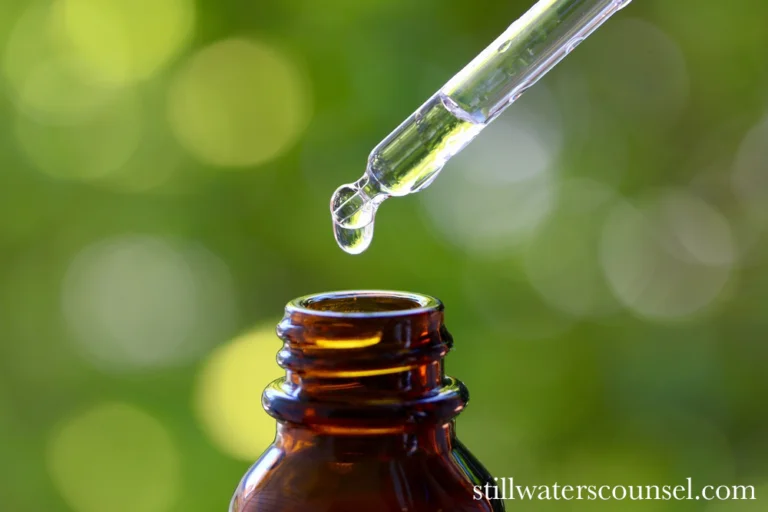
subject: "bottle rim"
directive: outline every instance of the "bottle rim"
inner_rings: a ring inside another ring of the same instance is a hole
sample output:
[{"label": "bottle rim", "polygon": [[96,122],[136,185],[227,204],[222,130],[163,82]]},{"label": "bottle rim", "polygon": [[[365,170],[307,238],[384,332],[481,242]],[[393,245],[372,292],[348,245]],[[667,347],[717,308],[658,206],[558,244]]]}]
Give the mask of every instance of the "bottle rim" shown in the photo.
[{"label": "bottle rim", "polygon": [[312,316],[334,318],[375,318],[400,317],[416,315],[443,310],[443,303],[435,297],[419,293],[383,290],[345,290],[343,291],[325,292],[307,295],[291,300],[286,306],[286,314],[299,313]]}]

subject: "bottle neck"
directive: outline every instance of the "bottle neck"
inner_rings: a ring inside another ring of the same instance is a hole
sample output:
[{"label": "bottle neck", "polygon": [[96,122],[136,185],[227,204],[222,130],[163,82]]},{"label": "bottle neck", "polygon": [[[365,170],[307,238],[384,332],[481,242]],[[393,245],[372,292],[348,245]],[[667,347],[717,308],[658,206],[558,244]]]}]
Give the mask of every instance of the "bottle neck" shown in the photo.
[{"label": "bottle neck", "polygon": [[279,421],[274,445],[288,453],[296,452],[309,447],[325,455],[327,459],[353,461],[358,458],[394,458],[421,453],[436,455],[448,454],[454,446],[455,434],[454,421],[441,425],[424,425],[408,433],[379,433],[369,430],[364,433],[323,433],[305,425],[300,425]]},{"label": "bottle neck", "polygon": [[286,371],[286,376],[272,383],[264,392],[263,403],[266,410],[279,421],[278,442],[290,447],[312,438],[314,443],[325,443],[329,448],[353,451],[361,443],[370,443],[372,436],[381,448],[390,451],[421,449],[440,451],[450,448],[453,431],[452,420],[464,407],[468,398],[467,390],[460,382],[444,375],[443,359],[452,346],[452,338],[444,326],[442,305],[434,299],[424,296],[386,292],[343,292],[298,299],[289,304],[276,332],[285,344],[278,354],[278,362]]}]

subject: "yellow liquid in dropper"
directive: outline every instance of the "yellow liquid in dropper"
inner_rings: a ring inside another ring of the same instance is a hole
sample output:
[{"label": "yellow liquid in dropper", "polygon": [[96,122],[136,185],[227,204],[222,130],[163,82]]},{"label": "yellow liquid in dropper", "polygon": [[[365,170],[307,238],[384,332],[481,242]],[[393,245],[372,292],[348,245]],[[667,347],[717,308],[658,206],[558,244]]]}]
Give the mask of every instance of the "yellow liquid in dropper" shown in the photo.
[{"label": "yellow liquid in dropper", "polygon": [[374,220],[377,208],[387,197],[411,194],[426,188],[435,179],[445,163],[475,137],[484,125],[463,119],[449,109],[449,99],[439,94],[434,96],[371,152],[365,176],[355,183],[342,186],[335,192],[331,201],[331,209],[334,222],[334,234],[339,247],[351,254],[358,254],[366,250],[372,241]]}]

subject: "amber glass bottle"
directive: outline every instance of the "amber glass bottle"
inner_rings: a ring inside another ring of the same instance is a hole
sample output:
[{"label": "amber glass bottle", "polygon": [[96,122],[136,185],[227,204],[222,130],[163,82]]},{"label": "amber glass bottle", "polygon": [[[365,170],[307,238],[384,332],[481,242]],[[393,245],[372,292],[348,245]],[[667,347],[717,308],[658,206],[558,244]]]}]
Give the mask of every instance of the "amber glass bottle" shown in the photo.
[{"label": "amber glass bottle", "polygon": [[285,344],[278,354],[278,362],[286,371],[286,376],[272,383],[263,393],[263,406],[278,421],[275,441],[245,475],[232,500],[229,512],[460,512],[505,510],[501,501],[484,499],[472,487],[494,481],[483,467],[456,438],[454,418],[467,404],[468,392],[462,383],[444,374],[443,359],[453,342],[443,323],[443,305],[436,299],[421,295],[379,291],[373,292],[341,292],[307,296],[290,302],[276,332]]}]

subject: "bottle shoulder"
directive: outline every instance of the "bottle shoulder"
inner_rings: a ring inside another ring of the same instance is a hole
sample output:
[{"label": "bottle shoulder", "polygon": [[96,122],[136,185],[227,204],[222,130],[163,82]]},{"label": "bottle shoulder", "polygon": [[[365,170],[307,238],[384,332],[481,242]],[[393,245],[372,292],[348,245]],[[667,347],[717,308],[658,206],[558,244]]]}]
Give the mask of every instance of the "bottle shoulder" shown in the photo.
[{"label": "bottle shoulder", "polygon": [[289,453],[273,444],[248,471],[241,482],[232,501],[230,512],[357,512],[361,510],[368,512],[496,512],[504,510],[501,502],[490,502],[473,489],[478,485],[494,480],[463,444],[456,442],[450,451],[438,454],[416,453],[397,457],[367,456],[363,454],[332,454],[325,450],[315,450],[311,447]]}]

